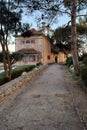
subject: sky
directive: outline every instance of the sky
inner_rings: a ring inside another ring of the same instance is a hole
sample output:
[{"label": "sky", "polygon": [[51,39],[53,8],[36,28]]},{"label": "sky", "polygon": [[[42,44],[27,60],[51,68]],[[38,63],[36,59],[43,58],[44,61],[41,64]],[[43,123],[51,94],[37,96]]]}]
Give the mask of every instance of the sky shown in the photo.
[{"label": "sky", "polygon": [[[58,16],[58,19],[51,24],[51,29],[54,30],[58,27],[62,26],[66,24],[67,24],[70,19],[67,15],[62,15],[64,16]],[[33,28],[38,29],[37,24],[37,20],[35,19],[35,15],[38,15],[36,14],[32,15],[34,16],[27,16],[23,14],[22,21],[24,23],[29,23],[32,29]],[[46,24],[49,24],[47,20],[45,20],[47,19],[43,20]],[[39,13],[37,18],[39,19],[40,15]],[[38,22],[40,23],[38,24],[41,24],[42,20]]]},{"label": "sky", "polygon": [[[28,23],[33,26],[30,27],[35,28],[37,29],[37,20],[35,18],[36,16],[39,20],[41,18],[42,12],[41,13],[39,12],[35,13],[34,13],[30,16],[28,16],[24,14],[23,15],[22,21],[25,23]],[[53,21],[53,24],[51,24],[51,29],[54,30],[59,27],[64,25],[68,25],[66,24],[70,21],[70,17],[66,14],[61,15],[63,16],[58,16],[56,21]],[[85,9],[78,14],[82,13],[80,14],[86,14],[87,13],[87,9]],[[44,21],[45,22],[48,24],[49,24],[47,20],[45,18]],[[38,23],[41,24],[41,21]],[[25,11],[25,13],[26,13],[26,12]],[[78,21],[78,20],[77,19],[77,21]]]}]

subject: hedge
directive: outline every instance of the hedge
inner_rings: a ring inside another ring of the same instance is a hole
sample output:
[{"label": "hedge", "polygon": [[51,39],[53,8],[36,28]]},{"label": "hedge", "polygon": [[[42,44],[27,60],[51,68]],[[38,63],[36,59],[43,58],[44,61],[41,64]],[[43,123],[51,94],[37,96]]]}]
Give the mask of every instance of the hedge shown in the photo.
[{"label": "hedge", "polygon": [[13,70],[12,71],[12,79],[19,77],[23,72],[28,72],[32,70],[35,66],[33,65],[24,65],[26,66],[22,66],[17,68]]},{"label": "hedge", "polygon": [[65,64],[69,67],[73,64],[73,60],[72,57],[69,57],[66,59],[66,63]]},{"label": "hedge", "polygon": [[8,77],[6,77],[2,72],[0,75],[0,85],[1,85],[9,81]]},{"label": "hedge", "polygon": [[81,76],[82,80],[87,87],[87,65],[81,68]]},{"label": "hedge", "polygon": [[[19,77],[23,72],[28,72],[32,70],[35,66],[36,65],[23,65],[25,66],[21,66],[16,68],[12,70],[12,79]],[[0,73],[0,85],[1,85],[9,81],[8,77],[5,76],[4,72]]]}]

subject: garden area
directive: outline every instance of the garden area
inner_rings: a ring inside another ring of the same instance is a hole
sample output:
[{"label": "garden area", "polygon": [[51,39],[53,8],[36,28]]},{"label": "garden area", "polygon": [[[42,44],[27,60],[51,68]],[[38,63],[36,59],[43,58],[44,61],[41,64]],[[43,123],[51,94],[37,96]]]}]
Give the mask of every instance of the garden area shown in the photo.
[{"label": "garden area", "polygon": [[[85,54],[83,54],[80,58],[79,56],[80,69],[80,74],[79,75],[84,85],[87,87],[87,53]],[[68,57],[65,64],[66,65],[70,68],[70,69],[72,73],[74,69],[73,66],[73,61],[72,57]]]},{"label": "garden area", "polygon": [[[27,73],[31,71],[35,68],[37,68],[42,64],[38,63],[37,65],[22,65],[18,67],[14,67],[16,68],[12,69],[11,74],[11,80],[12,80],[22,75],[23,72],[26,72]],[[0,85],[1,85],[5,83],[9,82],[9,78],[6,76],[4,72],[1,72],[0,75]]]}]

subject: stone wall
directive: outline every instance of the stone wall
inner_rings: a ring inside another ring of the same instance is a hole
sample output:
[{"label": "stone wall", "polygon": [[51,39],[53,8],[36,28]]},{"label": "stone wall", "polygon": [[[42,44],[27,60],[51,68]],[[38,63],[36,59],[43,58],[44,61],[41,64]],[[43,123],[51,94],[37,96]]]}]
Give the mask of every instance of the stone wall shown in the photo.
[{"label": "stone wall", "polygon": [[9,96],[16,92],[17,92],[17,90],[21,89],[25,87],[26,87],[26,83],[29,83],[34,77],[39,76],[40,73],[44,71],[43,70],[47,68],[47,65],[45,65],[38,68],[36,68],[32,71],[27,73],[24,73],[19,77],[5,84],[0,86],[0,103],[4,100]]}]

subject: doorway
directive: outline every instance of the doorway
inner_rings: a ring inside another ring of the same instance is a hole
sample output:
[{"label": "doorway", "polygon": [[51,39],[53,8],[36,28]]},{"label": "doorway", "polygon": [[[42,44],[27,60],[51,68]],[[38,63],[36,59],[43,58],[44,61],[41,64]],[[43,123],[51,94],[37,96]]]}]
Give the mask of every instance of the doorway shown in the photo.
[{"label": "doorway", "polygon": [[58,58],[59,57],[55,56],[55,63],[58,63]]}]

